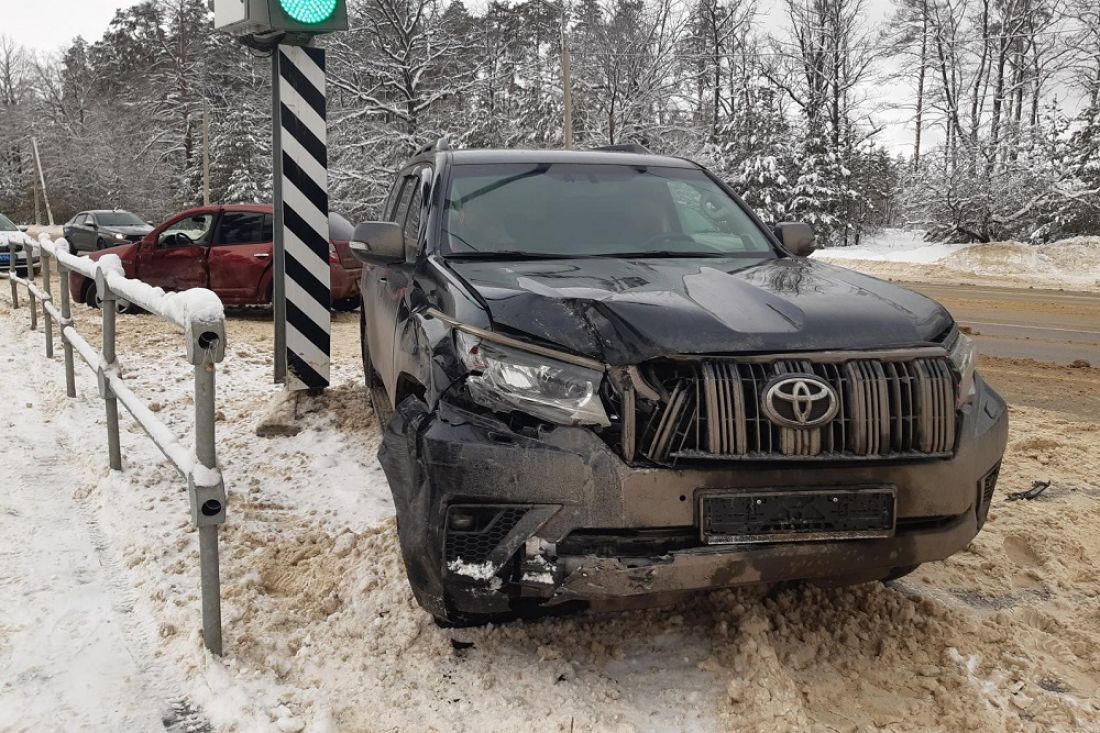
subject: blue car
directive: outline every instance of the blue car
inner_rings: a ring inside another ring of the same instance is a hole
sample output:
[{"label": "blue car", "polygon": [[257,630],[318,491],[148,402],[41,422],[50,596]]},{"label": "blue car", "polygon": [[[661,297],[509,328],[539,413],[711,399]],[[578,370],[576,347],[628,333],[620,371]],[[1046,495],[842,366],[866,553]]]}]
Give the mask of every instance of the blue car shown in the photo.
[{"label": "blue car", "polygon": [[[0,212],[0,269],[5,270],[9,269],[10,251],[7,245],[9,237],[18,243],[15,262],[17,274],[26,274],[26,255],[21,244],[25,236],[25,227],[19,227]],[[39,257],[35,254],[32,258],[32,265],[37,268]]]}]

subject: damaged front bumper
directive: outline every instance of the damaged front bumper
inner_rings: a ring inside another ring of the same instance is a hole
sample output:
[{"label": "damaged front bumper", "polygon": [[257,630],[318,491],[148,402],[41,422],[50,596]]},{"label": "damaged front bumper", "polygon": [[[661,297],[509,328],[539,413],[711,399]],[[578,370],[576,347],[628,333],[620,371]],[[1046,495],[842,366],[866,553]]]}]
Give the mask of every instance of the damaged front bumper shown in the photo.
[{"label": "damaged front bumper", "polygon": [[[974,400],[963,408],[957,451],[948,459],[801,464],[796,461],[681,468],[638,467],[627,464],[589,428],[548,426],[516,432],[493,416],[472,412],[441,400],[434,412],[413,399],[402,404],[388,429],[379,455],[393,490],[406,566],[419,603],[438,617],[506,612],[523,602],[552,604],[575,600],[596,601],[800,579],[855,582],[885,577],[894,569],[945,558],[968,545],[983,523],[1007,438],[1007,411],[1001,398],[979,379]],[[701,492],[821,489],[888,486],[896,492],[896,528],[885,538],[707,545],[700,539],[698,511]]]}]

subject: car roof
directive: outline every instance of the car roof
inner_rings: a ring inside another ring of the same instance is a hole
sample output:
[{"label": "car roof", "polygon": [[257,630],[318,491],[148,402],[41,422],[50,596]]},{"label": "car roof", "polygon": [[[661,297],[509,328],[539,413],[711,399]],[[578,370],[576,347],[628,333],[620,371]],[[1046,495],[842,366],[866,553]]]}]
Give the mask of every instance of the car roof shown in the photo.
[{"label": "car roof", "polygon": [[79,213],[86,214],[91,214],[114,213],[122,212],[127,213],[133,213],[129,211],[124,209],[99,209],[97,210],[87,210]]},{"label": "car roof", "polygon": [[[446,150],[453,165],[516,163],[561,163],[603,165],[658,166],[681,168],[699,168],[697,164],[686,159],[669,156],[618,151],[596,150],[538,150],[516,149]],[[432,155],[430,151],[425,157]]]}]

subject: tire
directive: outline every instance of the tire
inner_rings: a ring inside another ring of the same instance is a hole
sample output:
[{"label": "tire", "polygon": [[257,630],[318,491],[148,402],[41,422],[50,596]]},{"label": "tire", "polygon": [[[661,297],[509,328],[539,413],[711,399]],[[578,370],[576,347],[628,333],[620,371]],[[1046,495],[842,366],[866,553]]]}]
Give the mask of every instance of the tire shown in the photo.
[{"label": "tire", "polygon": [[108,244],[106,241],[101,238],[97,238],[95,246],[95,250],[101,250],[107,248]]},{"label": "tire", "polygon": [[337,300],[332,303],[332,309],[339,312],[350,312],[356,310],[360,305],[360,299],[357,297],[351,297]]},{"label": "tire", "polygon": [[[84,293],[84,300],[85,304],[94,309],[100,309],[102,302],[98,295],[95,282],[89,282]],[[115,300],[117,313],[133,313],[135,310],[134,306],[127,300],[120,298]]]},{"label": "tire", "polygon": [[899,579],[913,572],[919,568],[920,563],[912,565],[897,567],[892,569],[886,576],[881,579],[881,582],[885,583]]},{"label": "tire", "polygon": [[364,382],[369,395],[373,411],[380,427],[387,425],[394,414],[389,398],[377,374],[373,368],[367,343],[366,332],[365,309],[360,309],[361,354],[364,373]]}]

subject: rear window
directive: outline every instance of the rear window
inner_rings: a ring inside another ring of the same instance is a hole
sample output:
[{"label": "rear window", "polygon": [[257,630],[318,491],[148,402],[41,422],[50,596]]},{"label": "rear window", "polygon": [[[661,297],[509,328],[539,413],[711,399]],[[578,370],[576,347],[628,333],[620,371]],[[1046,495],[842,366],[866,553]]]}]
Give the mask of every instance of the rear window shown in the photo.
[{"label": "rear window", "polygon": [[643,252],[663,252],[758,256],[774,252],[769,241],[744,208],[701,170],[658,166],[541,163],[515,164],[456,165],[453,169],[443,225],[445,254],[509,251],[562,256],[593,256]]}]

